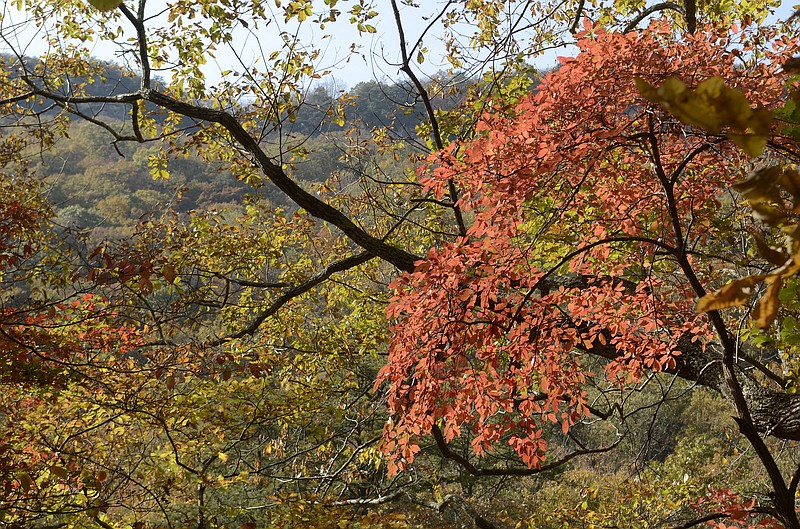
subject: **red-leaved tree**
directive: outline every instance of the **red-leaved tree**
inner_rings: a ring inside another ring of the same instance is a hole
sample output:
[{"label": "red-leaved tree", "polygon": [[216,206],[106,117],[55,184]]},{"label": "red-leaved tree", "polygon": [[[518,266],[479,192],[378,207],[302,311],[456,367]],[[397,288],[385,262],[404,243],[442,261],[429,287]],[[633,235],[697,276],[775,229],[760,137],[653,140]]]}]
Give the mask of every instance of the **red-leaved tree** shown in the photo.
[{"label": "red-leaved tree", "polygon": [[[757,382],[747,374],[754,367],[736,353],[748,345],[734,337],[735,315],[697,313],[694,302],[707,291],[747,273],[740,255],[725,238],[749,224],[728,189],[752,163],[723,133],[714,135],[688,126],[638,95],[634,80],[640,77],[655,87],[674,76],[691,86],[718,75],[756,105],[771,108],[781,105],[785,80],[778,69],[782,59],[796,50],[796,40],[784,37],[766,51],[750,44],[769,37],[706,30],[676,42],[670,26],[654,22],[645,32],[622,34],[587,28],[579,42],[581,53],[547,76],[534,94],[510,108],[499,102],[478,123],[479,138],[465,144],[454,144],[431,160],[422,182],[438,198],[446,197],[452,181],[461,192],[458,205],[471,222],[465,236],[431,249],[417,267],[394,282],[394,296],[387,313],[394,322],[389,364],[381,370],[377,385],[386,384],[392,418],[384,434],[391,472],[412,464],[422,435],[432,434],[443,453],[477,475],[531,474],[609,447],[584,433],[574,434],[574,426],[591,416],[609,418],[615,410],[595,403],[603,388],[623,388],[649,372],[667,371],[720,391],[732,402],[737,421],[767,470],[777,498],[767,511],[787,527],[798,527],[794,504],[797,476],[785,481],[759,432],[796,440],[796,421],[782,414],[798,405],[777,386]],[[458,437],[468,437],[475,455],[491,456],[510,446],[527,467],[483,466],[448,447]],[[776,135],[771,156],[781,157],[791,145]]]}]

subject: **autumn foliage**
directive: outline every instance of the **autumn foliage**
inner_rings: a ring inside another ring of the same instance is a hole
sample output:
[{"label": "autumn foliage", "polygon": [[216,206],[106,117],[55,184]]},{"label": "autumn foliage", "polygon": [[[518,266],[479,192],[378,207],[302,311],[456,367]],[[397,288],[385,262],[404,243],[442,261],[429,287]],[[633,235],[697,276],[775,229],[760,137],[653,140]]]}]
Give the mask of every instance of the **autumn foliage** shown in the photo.
[{"label": "autumn foliage", "polygon": [[[474,32],[466,48],[447,41],[451,72],[469,71],[465,52],[492,53],[480,76],[449,86],[445,75],[421,82],[414,72],[430,53],[420,40],[410,53],[400,18],[420,6],[391,1],[407,83],[393,87],[424,117],[343,131],[350,97],[327,88],[307,94],[323,51],[280,29],[281,47],[239,72],[227,71],[213,90],[202,72],[208,56],[246,33],[303,21],[321,29],[345,13],[326,2],[253,3],[177,0],[155,15],[145,1],[89,0],[96,9],[71,1],[27,4],[31,26],[53,30],[52,53],[36,61],[19,54],[1,57],[0,100],[4,123],[0,170],[0,524],[16,527],[407,527],[406,514],[424,508],[458,526],[493,527],[489,517],[527,527],[567,526],[576,518],[591,526],[650,525],[668,520],[688,526],[800,528],[795,504],[800,475],[792,450],[800,438],[800,332],[798,215],[800,200],[798,91],[780,65],[800,51],[799,39],[757,24],[771,3],[743,8],[742,27],[705,25],[724,18],[721,6],[688,7],[639,31],[615,32],[611,28],[638,27],[654,12],[642,5],[617,6],[624,18],[586,22],[576,37],[580,52],[540,79],[519,50],[525,32],[540,46],[556,45],[546,26],[569,23],[565,35],[601,11],[582,2],[450,1],[432,21],[448,32],[475,16]],[[117,44],[136,72],[114,66],[114,82],[82,46],[90,41]],[[361,2],[346,7],[356,30],[373,34],[378,13]],[[60,172],[37,181],[27,172],[60,164]],[[63,168],[88,143],[93,156]],[[341,158],[310,165],[309,151],[325,147],[319,158]],[[159,189],[137,189],[147,171]],[[400,128],[417,124],[416,137],[401,138]],[[481,511],[479,490],[496,503]],[[507,7],[520,24],[500,22]],[[498,41],[508,55],[499,69]],[[100,150],[120,157],[109,164]],[[672,409],[686,421],[668,421]]]},{"label": "autumn foliage", "polygon": [[[657,86],[673,76],[692,86],[717,75],[758,105],[770,108],[780,103],[784,81],[779,72],[780,58],[795,51],[796,41],[784,38],[757,64],[742,68],[736,61],[749,51],[749,35],[708,29],[675,42],[670,26],[654,22],[647,31],[620,34],[587,27],[579,41],[581,53],[547,76],[534,94],[510,108],[498,101],[477,126],[480,136],[467,144],[454,144],[431,159],[421,181],[437,198],[445,197],[451,180],[462,190],[457,204],[474,219],[464,237],[431,249],[415,271],[396,280],[388,315],[394,322],[389,364],[380,371],[378,384],[387,383],[392,420],[386,429],[385,449],[395,470],[413,462],[420,436],[441,428],[447,441],[466,435],[477,455],[508,444],[529,467],[539,467],[554,459],[548,448],[548,432],[569,435],[572,425],[589,414],[588,385],[623,384],[647,372],[676,367],[679,341],[709,341],[712,335],[704,316],[696,314],[694,304],[706,284],[723,279],[715,259],[701,260],[703,248],[720,237],[726,192],[750,161],[730,141],[684,125],[671,115],[641,97],[634,82],[637,77]],[[588,351],[608,359],[604,366],[591,360]],[[734,49],[734,38],[745,47]]]}]

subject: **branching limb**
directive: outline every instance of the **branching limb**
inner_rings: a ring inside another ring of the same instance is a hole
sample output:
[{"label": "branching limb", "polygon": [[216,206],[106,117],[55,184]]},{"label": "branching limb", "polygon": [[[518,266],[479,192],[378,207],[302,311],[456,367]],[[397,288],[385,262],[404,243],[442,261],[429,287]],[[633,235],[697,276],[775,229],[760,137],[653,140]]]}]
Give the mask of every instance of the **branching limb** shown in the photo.
[{"label": "branching limb", "polygon": [[[436,116],[427,91],[413,70],[410,65],[410,58],[407,49],[404,30],[396,0],[392,0],[391,2],[399,37],[402,62],[400,69],[407,75],[414,85],[424,105],[431,126],[432,134],[437,150],[443,150],[444,144]],[[458,205],[458,193],[452,178],[448,182],[448,191],[453,204],[452,207],[459,230],[459,232],[462,236],[466,236],[466,228],[462,213]]]},{"label": "branching limb", "polygon": [[243,279],[233,278],[228,277],[220,273],[214,273],[215,276],[227,282],[233,283],[240,286],[246,287],[270,289],[271,288],[290,288],[294,286],[291,283],[285,282],[271,282],[251,281]]},{"label": "branching limb", "polygon": [[628,23],[623,30],[623,34],[634,30],[640,22],[652,14],[660,11],[669,10],[674,10],[680,13],[684,13],[684,8],[674,2],[666,1],[652,6],[644,10]]},{"label": "branching limb", "polygon": [[581,16],[583,12],[585,4],[585,0],[580,0],[576,10],[572,25],[570,27],[570,31],[573,35],[577,32],[580,21]]},{"label": "branching limb", "polygon": [[738,353],[738,357],[754,367],[768,378],[779,385],[782,388],[786,386],[787,381],[782,377],[771,370],[765,365],[751,356],[741,351],[741,348]]},{"label": "branching limb", "polygon": [[219,124],[249,153],[253,156],[255,162],[266,176],[285,194],[296,204],[318,219],[328,222],[341,230],[346,236],[373,256],[378,257],[392,264],[402,271],[412,272],[415,267],[414,263],[420,258],[400,248],[391,245],[367,233],[343,213],[305,190],[285,173],[281,167],[273,162],[256,141],[233,115],[225,111],[203,107],[180,101],[155,90],[150,90],[145,94],[148,101],[181,115],[202,121]]},{"label": "branching limb", "polygon": [[800,464],[793,475],[789,488],[789,493],[796,496],[797,489],[800,482]]},{"label": "branching limb", "polygon": [[687,27],[686,30],[688,34],[692,34],[696,31],[697,21],[696,19],[697,15],[697,5],[696,0],[684,0],[684,14]]},{"label": "branching limb", "polygon": [[367,252],[363,252],[356,255],[332,264],[319,274],[307,281],[290,289],[277,299],[265,310],[252,320],[249,325],[240,331],[231,335],[214,340],[205,345],[213,347],[232,340],[237,339],[254,334],[267,318],[273,315],[282,307],[291,300],[310,290],[326,280],[335,273],[347,270],[371,260],[375,256]]},{"label": "branching limb", "polygon": [[675,526],[670,529],[688,529],[714,520],[725,519],[731,517],[727,514],[723,513],[714,513],[696,519],[688,522],[679,526]]},{"label": "branching limb", "polygon": [[[720,389],[728,396],[738,416],[734,418],[741,432],[749,441],[769,477],[775,496],[774,502],[778,517],[789,529],[800,529],[800,521],[795,510],[795,501],[794,494],[790,494],[787,484],[775,459],[763,440],[757,427],[741,382],[737,375],[739,371],[736,361],[738,356],[738,347],[719,311],[714,310],[707,313],[717,338],[722,348],[721,366],[723,385]],[[679,251],[674,254],[677,263],[698,298],[706,295],[706,289],[698,277],[686,251],[686,241],[681,222],[681,216],[678,210],[678,201],[674,192],[675,183],[666,175],[654,131],[652,118],[648,123],[651,134],[649,153],[667,202],[667,207],[673,228],[675,242]]]},{"label": "branching limb", "polygon": [[146,33],[143,21],[145,15],[144,11],[146,5],[146,1],[140,1],[137,15],[134,15],[126,6],[124,2],[120,4],[119,9],[128,20],[135,28],[139,50],[138,51],[138,56],[141,68],[141,81],[140,90],[146,90],[151,88],[151,70],[147,46],[147,40]]},{"label": "branching limb", "polygon": [[437,447],[444,458],[452,460],[460,466],[470,474],[476,476],[527,476],[534,475],[558,468],[562,466],[576,457],[586,455],[605,453],[615,448],[619,442],[619,440],[609,446],[595,449],[577,450],[568,454],[562,458],[537,468],[479,468],[475,466],[464,457],[451,451],[444,437],[442,430],[435,424],[432,429],[432,433]]},{"label": "branching limb", "polygon": [[23,101],[35,95],[35,91],[29,91],[29,92],[8,98],[0,99],[0,105],[5,105],[12,104],[18,102]]},{"label": "branching limb", "polygon": [[357,498],[353,499],[341,500],[333,502],[329,505],[336,506],[376,506],[385,504],[396,500],[406,496],[406,492],[399,490],[387,495],[366,499]]}]

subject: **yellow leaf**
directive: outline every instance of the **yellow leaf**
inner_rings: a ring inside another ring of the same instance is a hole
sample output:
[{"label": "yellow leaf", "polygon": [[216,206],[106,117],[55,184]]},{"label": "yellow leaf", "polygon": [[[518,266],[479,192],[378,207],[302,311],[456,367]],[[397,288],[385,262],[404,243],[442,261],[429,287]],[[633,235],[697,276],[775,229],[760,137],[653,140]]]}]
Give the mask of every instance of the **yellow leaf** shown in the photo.
[{"label": "yellow leaf", "polygon": [[222,463],[227,463],[229,457],[226,453],[222,452],[218,452],[217,456]]},{"label": "yellow leaf", "polygon": [[716,114],[715,119],[723,125],[734,127],[738,131],[743,132],[749,127],[754,113],[749,102],[740,91],[726,86],[723,79],[717,76],[703,82],[695,89],[695,94],[701,105],[709,107]]},{"label": "yellow leaf", "polygon": [[771,130],[771,126],[773,119],[773,113],[769,110],[765,108],[758,108],[753,110],[749,120],[748,121],[747,126],[755,135],[769,135]]},{"label": "yellow leaf", "polygon": [[779,296],[779,292],[783,285],[783,280],[778,276],[769,286],[764,294],[759,301],[754,310],[753,314],[753,318],[757,326],[762,329],[767,329],[777,316],[780,303]]},{"label": "yellow leaf", "polygon": [[[708,102],[708,98],[714,96],[714,88],[717,88],[715,78],[710,79],[698,86],[697,93],[692,92],[684,83],[675,78],[668,78],[657,90],[658,101],[684,123],[696,125],[712,133],[719,133],[723,122]],[[704,97],[698,97],[702,86]]]},{"label": "yellow leaf", "polygon": [[638,92],[646,99],[652,102],[658,103],[658,96],[656,88],[648,83],[643,79],[639,77],[635,77],[634,81]]},{"label": "yellow leaf", "polygon": [[643,97],[654,103],[660,104],[684,123],[694,125],[714,134],[719,134],[723,127],[729,127],[733,132],[731,139],[751,156],[757,156],[762,153],[767,141],[772,121],[772,112],[763,108],[753,109],[742,93],[725,85],[724,79],[717,76],[700,83],[695,90],[689,89],[683,82],[675,78],[668,78],[658,89],[640,78],[635,79],[637,88]]},{"label": "yellow leaf", "polygon": [[698,300],[696,309],[700,312],[705,312],[743,305],[748,302],[752,293],[752,287],[762,282],[768,276],[763,274],[748,277],[738,280],[732,281],[716,292],[707,294]]}]

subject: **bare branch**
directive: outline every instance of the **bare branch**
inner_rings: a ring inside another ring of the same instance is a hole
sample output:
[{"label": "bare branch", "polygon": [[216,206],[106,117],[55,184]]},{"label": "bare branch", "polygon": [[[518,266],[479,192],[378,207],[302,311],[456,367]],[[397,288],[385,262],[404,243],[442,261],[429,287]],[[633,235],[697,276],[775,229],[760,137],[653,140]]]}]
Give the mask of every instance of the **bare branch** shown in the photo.
[{"label": "bare branch", "polygon": [[669,10],[674,10],[684,14],[684,8],[674,2],[666,1],[652,6],[644,10],[627,24],[623,30],[624,34],[634,30],[640,22],[650,15],[660,11]]},{"label": "bare branch", "polygon": [[595,449],[577,450],[570,453],[560,459],[537,468],[524,468],[520,467],[504,468],[479,468],[475,466],[462,456],[451,451],[444,437],[442,430],[435,424],[432,429],[432,434],[439,450],[444,458],[449,459],[455,462],[470,474],[476,476],[526,476],[539,474],[560,467],[575,458],[579,456],[604,453],[611,450],[617,446],[619,440],[609,446]]},{"label": "bare branch", "polygon": [[[431,103],[429,95],[410,65],[410,58],[407,51],[404,29],[397,4],[396,0],[392,0],[391,3],[399,36],[399,41],[402,60],[401,70],[410,78],[416,89],[425,107],[431,127],[433,137],[437,150],[443,149],[444,144],[439,127],[438,121]],[[466,236],[466,228],[462,213],[458,205],[458,192],[452,179],[448,181],[448,189],[453,206],[452,207],[458,226],[459,232],[462,236]]]}]

